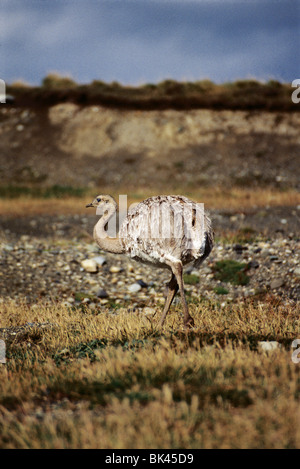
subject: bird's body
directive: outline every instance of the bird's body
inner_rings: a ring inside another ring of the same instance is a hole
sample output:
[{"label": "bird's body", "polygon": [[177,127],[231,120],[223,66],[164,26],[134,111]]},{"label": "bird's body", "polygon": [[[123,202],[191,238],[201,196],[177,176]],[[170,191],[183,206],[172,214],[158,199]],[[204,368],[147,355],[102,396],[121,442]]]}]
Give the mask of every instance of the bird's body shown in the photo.
[{"label": "bird's body", "polygon": [[172,273],[167,297],[161,320],[162,325],[176,293],[179,287],[184,311],[184,322],[187,327],[193,325],[193,320],[189,313],[184,294],[184,288],[182,276],[183,266],[191,263],[197,268],[209,254],[213,245],[213,234],[210,220],[204,210],[203,204],[199,204],[183,196],[175,195],[150,197],[131,209],[121,224],[118,238],[107,238],[106,226],[108,222],[116,212],[117,204],[111,196],[99,195],[89,206],[94,206],[102,209],[103,215],[95,226],[94,231],[94,238],[101,249],[111,252],[125,254],[137,261],[149,264],[156,267],[169,269]]},{"label": "bird's body", "polygon": [[[204,213],[201,206],[197,207],[196,203],[182,196],[157,196],[146,199],[130,211],[120,228],[119,237],[126,253],[135,260],[147,263],[157,267],[171,269],[166,260],[177,260],[181,261],[183,265],[202,261],[205,250],[206,242],[206,234],[210,228],[210,222]],[[201,217],[204,216],[204,222],[206,225],[203,230],[197,230],[197,224],[192,222],[192,217],[198,212],[197,216],[198,225],[202,222]]]}]

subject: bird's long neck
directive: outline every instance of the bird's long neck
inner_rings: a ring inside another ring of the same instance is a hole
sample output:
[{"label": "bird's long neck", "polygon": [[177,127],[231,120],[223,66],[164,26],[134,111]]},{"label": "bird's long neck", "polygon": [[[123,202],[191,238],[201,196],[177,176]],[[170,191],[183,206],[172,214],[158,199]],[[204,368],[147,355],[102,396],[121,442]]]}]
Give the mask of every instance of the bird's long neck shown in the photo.
[{"label": "bird's long neck", "polygon": [[113,253],[124,253],[124,249],[122,246],[118,237],[113,238],[108,237],[107,231],[105,229],[106,225],[116,212],[117,206],[109,205],[108,209],[98,221],[94,228],[93,236],[98,245],[102,250]]}]

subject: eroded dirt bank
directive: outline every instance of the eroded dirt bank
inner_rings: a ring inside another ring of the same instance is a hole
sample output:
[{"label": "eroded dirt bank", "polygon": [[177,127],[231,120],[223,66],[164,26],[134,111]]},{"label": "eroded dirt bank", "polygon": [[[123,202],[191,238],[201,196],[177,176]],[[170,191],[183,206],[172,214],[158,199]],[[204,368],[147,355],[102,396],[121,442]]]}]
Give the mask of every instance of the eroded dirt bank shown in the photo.
[{"label": "eroded dirt bank", "polygon": [[122,111],[95,106],[81,107],[71,102],[37,110],[11,107],[0,107],[0,181],[4,184],[25,184],[40,185],[66,184],[77,186],[125,185],[162,188],[166,186],[192,187],[217,185],[251,187],[262,185],[283,188],[299,187],[300,117],[299,113],[282,113],[278,112],[193,110],[185,111]]}]

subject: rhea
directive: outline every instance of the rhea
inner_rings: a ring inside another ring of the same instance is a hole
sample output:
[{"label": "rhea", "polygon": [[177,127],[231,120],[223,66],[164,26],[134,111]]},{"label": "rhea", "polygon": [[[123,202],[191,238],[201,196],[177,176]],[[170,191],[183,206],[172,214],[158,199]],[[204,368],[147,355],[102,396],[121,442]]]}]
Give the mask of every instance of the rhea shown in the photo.
[{"label": "rhea", "polygon": [[176,195],[156,196],[148,198],[129,210],[120,226],[118,236],[109,238],[107,230],[108,223],[116,214],[118,206],[114,198],[109,195],[98,195],[87,207],[96,207],[101,216],[94,228],[93,236],[100,249],[111,253],[124,254],[139,262],[150,264],[155,267],[168,269],[171,273],[171,278],[168,284],[168,289],[164,307],[160,321],[162,327],[175,295],[179,289],[182,304],[185,327],[194,327],[194,321],[189,311],[184,292],[183,267],[189,264],[197,268],[211,252],[213,245],[213,231],[210,219],[204,210],[203,204],[199,204],[183,196]]}]

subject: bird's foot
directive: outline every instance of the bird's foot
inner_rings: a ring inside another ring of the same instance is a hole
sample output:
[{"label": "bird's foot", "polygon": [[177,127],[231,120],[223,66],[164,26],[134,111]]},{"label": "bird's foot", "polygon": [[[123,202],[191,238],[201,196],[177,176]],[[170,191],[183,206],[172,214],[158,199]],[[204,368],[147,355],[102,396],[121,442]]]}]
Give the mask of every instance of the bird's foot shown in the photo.
[{"label": "bird's foot", "polygon": [[188,329],[190,329],[194,327],[194,321],[192,317],[190,315],[188,318],[184,320],[184,327]]}]

